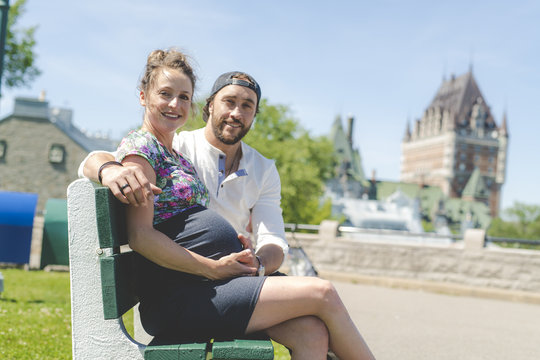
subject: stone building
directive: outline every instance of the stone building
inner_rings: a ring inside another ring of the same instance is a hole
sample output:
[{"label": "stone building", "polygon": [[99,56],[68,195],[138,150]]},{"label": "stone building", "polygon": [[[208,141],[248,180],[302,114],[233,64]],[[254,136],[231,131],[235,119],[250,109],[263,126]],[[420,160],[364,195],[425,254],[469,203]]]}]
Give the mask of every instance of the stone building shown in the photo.
[{"label": "stone building", "polygon": [[51,108],[45,99],[16,98],[13,113],[0,120],[0,191],[9,191],[35,193],[39,195],[37,211],[42,211],[48,198],[65,198],[67,186],[77,178],[77,172],[79,164],[90,151],[98,149],[115,150],[117,143],[106,138],[89,137],[72,124],[72,110],[61,108]]},{"label": "stone building", "polygon": [[495,217],[499,214],[501,189],[505,181],[508,142],[507,115],[503,114],[500,126],[496,121],[479,88],[471,71],[459,77],[452,76],[449,80],[444,80],[433,100],[424,113],[421,119],[415,121],[413,128],[408,123],[402,145],[401,168],[401,182],[440,187],[445,196],[483,203],[489,207],[491,216]]}]

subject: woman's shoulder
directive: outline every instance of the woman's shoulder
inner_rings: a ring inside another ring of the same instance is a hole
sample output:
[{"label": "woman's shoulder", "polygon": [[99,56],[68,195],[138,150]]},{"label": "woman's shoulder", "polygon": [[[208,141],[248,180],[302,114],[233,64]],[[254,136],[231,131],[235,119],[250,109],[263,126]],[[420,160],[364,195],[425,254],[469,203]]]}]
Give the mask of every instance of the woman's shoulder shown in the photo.
[{"label": "woman's shoulder", "polygon": [[152,165],[160,152],[159,143],[155,137],[150,132],[139,129],[130,131],[123,139],[118,147],[117,158],[123,159],[126,155],[138,155],[143,157],[150,161]]},{"label": "woman's shoulder", "polygon": [[139,148],[143,147],[153,149],[158,147],[159,143],[153,134],[147,131],[140,129],[136,130],[131,130],[121,142],[120,147],[124,145],[130,147],[135,147]]},{"label": "woman's shoulder", "polygon": [[136,130],[131,130],[125,137],[124,139],[137,139],[146,141],[151,142],[157,141],[153,134],[146,130],[140,129],[134,129]]}]

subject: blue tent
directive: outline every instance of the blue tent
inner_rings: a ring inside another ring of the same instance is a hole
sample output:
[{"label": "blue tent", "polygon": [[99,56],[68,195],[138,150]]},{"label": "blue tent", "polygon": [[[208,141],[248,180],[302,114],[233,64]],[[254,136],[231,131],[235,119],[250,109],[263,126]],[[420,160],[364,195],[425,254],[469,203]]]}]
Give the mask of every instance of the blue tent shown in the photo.
[{"label": "blue tent", "polygon": [[0,262],[7,263],[25,264],[29,263],[33,224],[38,197],[38,194],[28,193],[8,192],[0,191]]}]

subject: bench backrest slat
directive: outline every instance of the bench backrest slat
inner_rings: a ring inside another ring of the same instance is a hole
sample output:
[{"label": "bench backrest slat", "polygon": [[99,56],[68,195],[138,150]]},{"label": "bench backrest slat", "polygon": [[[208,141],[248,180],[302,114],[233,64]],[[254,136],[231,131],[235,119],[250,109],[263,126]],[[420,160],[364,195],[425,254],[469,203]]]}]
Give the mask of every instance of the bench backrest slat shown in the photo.
[{"label": "bench backrest slat", "polygon": [[139,302],[139,300],[135,293],[135,285],[133,275],[132,266],[135,252],[126,252],[128,253],[115,254],[100,258],[102,292],[103,298],[103,307],[105,319],[114,319],[119,318]]},{"label": "bench backrest slat", "polygon": [[113,196],[109,189],[104,187],[95,187],[96,215],[100,248],[105,249],[112,249],[112,255],[102,255],[100,258],[101,279],[104,315],[105,319],[117,319],[138,303],[139,299],[136,295],[133,274],[133,262],[136,254],[132,252],[120,253],[120,246],[127,244],[126,226],[125,217],[125,206]]},{"label": "bench backrest slat", "polygon": [[125,205],[123,204],[114,197],[109,189],[105,187],[98,187],[95,189],[96,211],[96,215],[98,226],[99,242],[101,249],[110,248],[117,248],[128,243],[127,238],[125,220]]}]

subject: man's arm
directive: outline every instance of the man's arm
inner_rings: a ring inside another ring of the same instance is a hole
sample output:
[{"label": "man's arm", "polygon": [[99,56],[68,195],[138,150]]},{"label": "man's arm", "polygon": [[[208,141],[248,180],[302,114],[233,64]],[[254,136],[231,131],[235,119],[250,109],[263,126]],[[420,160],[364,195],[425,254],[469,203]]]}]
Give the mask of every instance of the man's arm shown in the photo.
[{"label": "man's arm", "polygon": [[275,272],[282,264],[285,256],[288,251],[288,245],[285,237],[284,224],[280,205],[281,195],[281,187],[279,175],[275,166],[272,166],[266,175],[263,187],[258,200],[252,210],[252,215],[251,219],[257,245],[256,248],[256,254],[261,258],[267,274]]},{"label": "man's arm", "polygon": [[284,253],[283,249],[279,246],[274,244],[266,244],[259,248],[256,253],[265,268],[265,275],[269,275],[273,273],[278,270],[281,266],[284,260]]},{"label": "man's arm", "polygon": [[114,154],[107,152],[93,152],[83,161],[82,166],[82,176],[86,177],[95,182],[99,182],[98,175],[99,168],[106,162],[115,160]]},{"label": "man's arm", "polygon": [[[122,202],[126,204],[137,206],[145,204],[146,199],[152,199],[153,193],[159,194],[162,190],[150,183],[145,175],[139,168],[132,166],[122,166],[119,164],[111,164],[101,169],[101,183],[105,186],[109,187],[114,196]],[[98,183],[99,179],[98,173],[103,164],[115,160],[114,155],[107,152],[93,152],[81,163],[82,171],[82,175]]]}]

